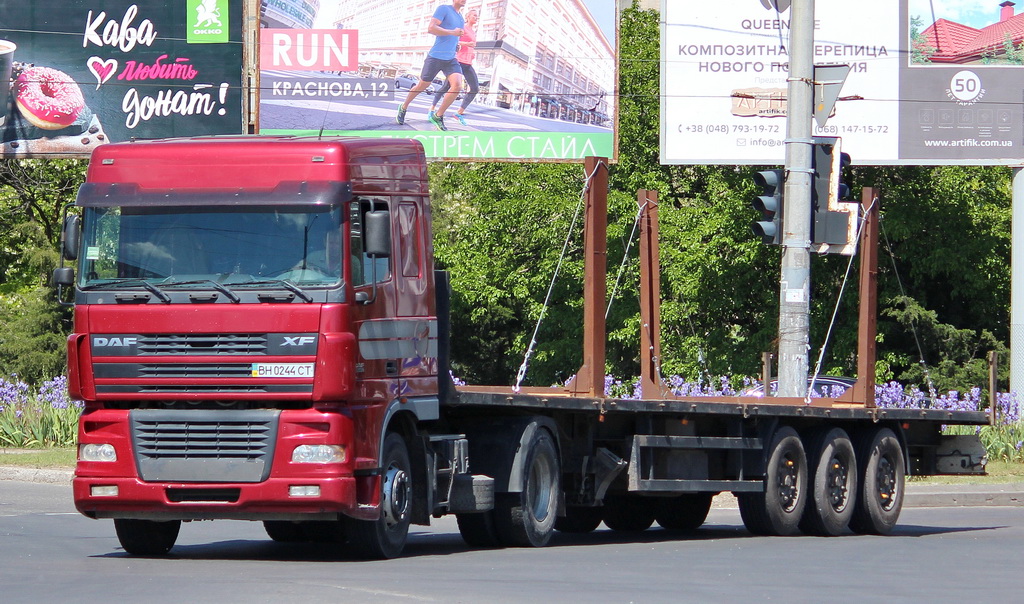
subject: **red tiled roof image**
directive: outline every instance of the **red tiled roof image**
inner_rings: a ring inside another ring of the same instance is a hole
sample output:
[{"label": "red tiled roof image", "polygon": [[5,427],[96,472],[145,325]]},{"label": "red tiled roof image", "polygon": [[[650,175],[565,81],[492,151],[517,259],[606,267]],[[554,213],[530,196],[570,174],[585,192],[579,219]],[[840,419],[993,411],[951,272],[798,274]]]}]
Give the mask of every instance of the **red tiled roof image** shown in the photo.
[{"label": "red tiled roof image", "polygon": [[979,29],[944,19],[937,20],[923,31],[917,45],[918,49],[926,52],[931,63],[972,63],[979,62],[985,58],[1001,55],[1008,40],[1015,46],[1024,42],[1024,13],[1013,15],[1014,2],[1003,2],[1000,21]]}]

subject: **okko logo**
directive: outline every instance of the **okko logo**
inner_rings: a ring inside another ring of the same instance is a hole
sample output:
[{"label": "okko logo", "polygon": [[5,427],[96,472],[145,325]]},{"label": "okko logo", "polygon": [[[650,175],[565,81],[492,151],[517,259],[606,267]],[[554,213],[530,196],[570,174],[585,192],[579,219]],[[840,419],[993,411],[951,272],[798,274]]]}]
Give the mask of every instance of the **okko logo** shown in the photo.
[{"label": "okko logo", "polygon": [[961,70],[951,77],[949,87],[945,91],[948,98],[962,106],[967,106],[975,104],[983,98],[986,92],[982,85],[980,78],[977,74],[972,71],[966,70]]},{"label": "okko logo", "polygon": [[229,42],[229,0],[187,0],[188,25],[186,38],[188,43],[224,43]]},{"label": "okko logo", "polygon": [[791,0],[759,0],[766,10],[773,10],[779,13],[785,12],[791,6]]}]

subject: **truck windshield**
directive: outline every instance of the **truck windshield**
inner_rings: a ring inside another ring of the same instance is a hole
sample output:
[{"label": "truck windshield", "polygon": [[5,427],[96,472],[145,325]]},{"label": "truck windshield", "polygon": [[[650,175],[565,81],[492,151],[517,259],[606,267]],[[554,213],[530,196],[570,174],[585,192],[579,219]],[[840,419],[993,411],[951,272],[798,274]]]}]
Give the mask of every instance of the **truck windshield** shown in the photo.
[{"label": "truck windshield", "polygon": [[339,206],[265,206],[195,207],[86,207],[83,213],[83,237],[79,286],[92,289],[142,281],[162,286],[211,281],[217,284],[238,285],[254,281],[280,280],[305,288],[338,286],[342,273],[341,222],[343,214]]}]

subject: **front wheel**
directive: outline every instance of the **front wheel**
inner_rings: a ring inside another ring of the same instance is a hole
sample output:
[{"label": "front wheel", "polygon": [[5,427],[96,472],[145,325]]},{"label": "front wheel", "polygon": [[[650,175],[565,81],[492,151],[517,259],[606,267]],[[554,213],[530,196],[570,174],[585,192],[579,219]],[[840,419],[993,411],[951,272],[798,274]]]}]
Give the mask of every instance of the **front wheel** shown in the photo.
[{"label": "front wheel", "polygon": [[558,499],[561,487],[559,455],[553,438],[546,429],[537,428],[531,436],[526,448],[526,456],[523,468],[523,484],[520,492],[502,494],[496,498],[494,511],[495,527],[502,543],[506,545],[528,547],[541,547],[547,544],[553,534],[558,508]]},{"label": "front wheel", "polygon": [[877,534],[882,535],[890,533],[896,524],[902,507],[905,482],[905,469],[903,452],[898,439],[890,428],[881,428],[873,433],[867,435],[861,440],[858,455],[861,483],[860,496],[855,506],[850,526],[856,533]]},{"label": "front wheel", "polygon": [[180,530],[181,520],[158,521],[131,519],[114,519],[114,525],[118,539],[123,549],[129,554],[148,556],[167,554],[174,545]]},{"label": "front wheel", "polygon": [[411,518],[412,486],[411,465],[407,448],[401,436],[396,433],[388,433],[385,438],[381,463],[384,473],[381,479],[382,492],[381,497],[381,517],[372,521],[348,519],[347,531],[350,546],[358,553],[368,558],[385,559],[397,557],[403,549],[406,542]]}]

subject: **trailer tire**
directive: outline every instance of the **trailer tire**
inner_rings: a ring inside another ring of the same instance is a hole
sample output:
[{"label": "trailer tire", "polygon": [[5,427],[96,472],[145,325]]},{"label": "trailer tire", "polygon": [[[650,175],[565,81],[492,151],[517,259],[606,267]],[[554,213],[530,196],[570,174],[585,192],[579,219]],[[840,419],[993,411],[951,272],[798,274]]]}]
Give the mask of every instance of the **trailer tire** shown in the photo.
[{"label": "trailer tire", "polygon": [[807,465],[805,450],[797,433],[792,427],[785,426],[776,431],[770,444],[765,479],[765,491],[755,493],[738,493],[737,498],[742,520],[752,534],[786,536],[797,534],[806,503]]},{"label": "trailer tire", "polygon": [[851,528],[857,533],[885,535],[890,533],[896,524],[902,508],[905,484],[905,467],[903,451],[897,436],[891,429],[884,427],[863,436],[858,452],[861,487],[850,524]]},{"label": "trailer tire", "polygon": [[815,434],[809,444],[808,452],[809,462],[809,499],[800,526],[804,533],[825,536],[835,536],[843,533],[849,526],[857,500],[858,470],[853,444],[845,431],[839,427]]},{"label": "trailer tire", "polygon": [[121,545],[126,552],[133,555],[150,556],[165,555],[171,550],[175,543],[179,533],[181,520],[165,521],[159,521],[132,519],[114,519],[115,532]]},{"label": "trailer tire", "polygon": [[565,515],[557,518],[555,522],[555,529],[561,532],[573,534],[585,534],[594,531],[601,523],[603,519],[603,510],[599,507],[589,507],[576,506],[567,508]]},{"label": "trailer tire", "polygon": [[496,495],[494,512],[495,524],[500,541],[504,545],[524,547],[542,547],[548,543],[554,531],[561,486],[561,472],[557,448],[550,432],[543,428],[537,428],[531,435],[527,445],[523,467],[521,491]]},{"label": "trailer tire", "polygon": [[625,494],[627,495],[610,496],[605,498],[604,517],[605,524],[612,530],[622,532],[641,532],[647,530],[653,523],[655,519],[655,511],[653,502],[637,495]]},{"label": "trailer tire", "polygon": [[655,518],[658,524],[665,529],[675,531],[694,531],[704,523],[710,510],[713,497],[713,493],[687,493],[675,497],[659,500],[657,504]]},{"label": "trailer tire", "polygon": [[390,431],[385,437],[381,462],[382,473],[381,480],[381,517],[375,520],[347,519],[347,531],[350,547],[359,555],[366,558],[379,559],[395,558],[401,553],[406,542],[411,518],[412,486],[412,471],[407,446],[400,435]]},{"label": "trailer tire", "polygon": [[460,534],[466,544],[471,546],[493,548],[501,545],[495,525],[493,509],[485,512],[475,513],[465,513],[455,514]]}]

